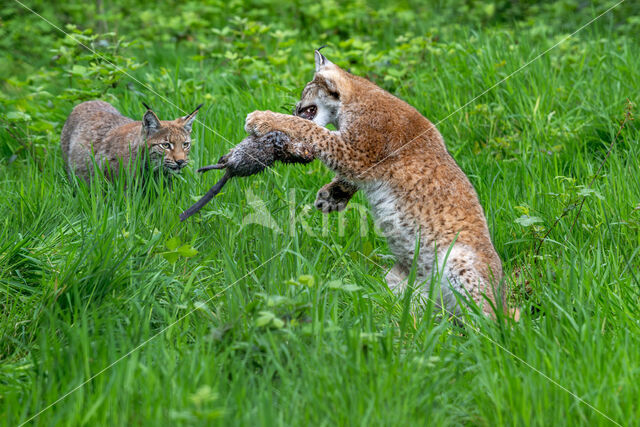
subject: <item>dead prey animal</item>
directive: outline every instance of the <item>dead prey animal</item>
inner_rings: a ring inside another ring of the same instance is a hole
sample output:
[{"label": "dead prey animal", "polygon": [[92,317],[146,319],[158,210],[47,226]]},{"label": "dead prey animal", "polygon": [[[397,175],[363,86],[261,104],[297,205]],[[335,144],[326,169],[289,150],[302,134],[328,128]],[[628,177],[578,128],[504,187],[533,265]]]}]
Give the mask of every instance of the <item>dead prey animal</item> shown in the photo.
[{"label": "dead prey animal", "polygon": [[205,195],[192,206],[180,215],[180,220],[184,221],[200,210],[214,197],[219,193],[227,182],[233,177],[254,175],[270,167],[277,161],[285,163],[310,163],[313,159],[313,155],[309,153],[302,153],[298,155],[292,154],[290,149],[291,141],[287,135],[278,131],[273,131],[261,137],[250,135],[237,145],[227,154],[221,157],[217,164],[201,167],[197,172],[204,172],[216,169],[225,169],[225,174]]}]

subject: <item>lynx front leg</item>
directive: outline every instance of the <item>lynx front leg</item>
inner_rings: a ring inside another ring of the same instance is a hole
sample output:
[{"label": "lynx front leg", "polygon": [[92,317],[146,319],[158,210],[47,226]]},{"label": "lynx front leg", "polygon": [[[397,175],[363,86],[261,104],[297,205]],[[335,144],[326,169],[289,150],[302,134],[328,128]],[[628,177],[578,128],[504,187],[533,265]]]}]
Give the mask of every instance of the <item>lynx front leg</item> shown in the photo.
[{"label": "lynx front leg", "polygon": [[267,111],[254,111],[247,116],[245,124],[245,131],[250,134],[260,137],[272,131],[279,131],[284,133],[292,140],[292,144],[286,149],[295,155],[305,154],[315,156],[322,148],[330,145],[329,141],[335,137],[327,129],[319,127],[312,122],[298,117]]},{"label": "lynx front leg", "polygon": [[[312,157],[320,159],[328,167],[349,180],[356,180],[366,178],[361,171],[369,171],[372,165],[369,157],[355,149],[353,144],[346,143],[339,132],[326,129],[309,120],[299,117],[265,111],[255,111],[248,115],[245,124],[245,129],[247,133],[255,135],[259,137],[272,131],[279,131],[284,133],[293,141],[287,149],[292,155],[307,158]],[[374,173],[372,169],[368,174]]]},{"label": "lynx front leg", "polygon": [[329,213],[335,211],[340,211],[344,210],[349,201],[358,190],[356,186],[338,175],[329,183],[324,186],[318,191],[315,203],[315,207],[324,213]]}]

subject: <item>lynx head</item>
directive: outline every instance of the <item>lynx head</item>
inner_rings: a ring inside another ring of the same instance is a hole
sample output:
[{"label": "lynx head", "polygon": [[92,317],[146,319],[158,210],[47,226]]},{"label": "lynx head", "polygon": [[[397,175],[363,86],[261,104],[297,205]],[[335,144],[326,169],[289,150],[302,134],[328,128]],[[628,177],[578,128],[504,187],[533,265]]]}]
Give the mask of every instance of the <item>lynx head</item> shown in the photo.
[{"label": "lynx head", "polygon": [[308,83],[303,90],[301,98],[294,110],[294,115],[310,120],[320,126],[332,124],[339,129],[346,105],[353,102],[355,97],[363,91],[369,90],[371,83],[366,80],[351,74],[334,64],[316,50],[315,55],[315,74],[313,80]]},{"label": "lynx head", "polygon": [[144,104],[147,109],[142,120],[142,133],[147,145],[152,160],[161,161],[165,171],[174,172],[178,172],[187,165],[189,152],[191,147],[191,137],[192,125],[199,110],[202,106],[202,103],[191,113],[187,115],[171,121],[160,121],[155,113],[149,107]]}]

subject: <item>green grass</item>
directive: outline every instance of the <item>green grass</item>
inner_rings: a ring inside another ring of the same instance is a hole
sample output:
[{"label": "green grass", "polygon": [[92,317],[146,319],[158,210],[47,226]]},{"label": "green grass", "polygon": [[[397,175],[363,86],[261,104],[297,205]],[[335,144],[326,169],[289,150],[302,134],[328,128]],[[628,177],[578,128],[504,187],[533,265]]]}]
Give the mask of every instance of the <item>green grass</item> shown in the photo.
[{"label": "green grass", "polygon": [[[134,16],[123,20],[119,35],[143,43],[121,53],[147,65],[132,72],[175,106],[124,76],[117,87],[103,87],[104,97],[129,116],[140,117],[144,99],[163,117],[174,117],[203,100],[207,102],[195,127],[191,168],[169,188],[165,183],[88,189],[66,179],[57,138],[73,102],[61,95],[69,84],[81,91],[87,87],[60,73],[48,79],[47,94],[36,93],[37,72],[47,69],[48,59],[39,53],[28,64],[19,48],[0,69],[5,76],[25,68],[4,85],[2,112],[23,111],[44,127],[36,130],[19,121],[0,132],[0,418],[5,425],[18,425],[55,402],[32,422],[37,425],[168,425],[243,424],[404,425],[408,424],[537,425],[634,425],[640,417],[640,131],[635,121],[627,124],[597,178],[572,231],[575,208],[553,229],[536,257],[532,247],[592,180],[624,116],[627,99],[636,104],[640,90],[640,46],[636,43],[638,7],[614,11],[461,110],[466,103],[602,11],[604,6],[537,15],[515,21],[445,23],[457,10],[443,6],[419,9],[412,15],[363,14],[357,4],[336,17],[347,33],[329,33],[326,23],[289,9],[277,16],[274,8],[247,12],[250,21],[294,31],[284,42],[262,36],[233,36],[228,43],[211,47],[211,52],[237,51],[240,59],[223,59],[204,51],[206,59],[196,58],[195,41],[150,43],[148,26],[137,27]],[[402,322],[405,306],[387,290],[383,275],[393,262],[384,240],[374,232],[364,196],[358,194],[345,214],[324,216],[312,207],[317,189],[332,177],[318,161],[306,166],[279,166],[258,176],[234,180],[201,213],[183,224],[177,216],[218,179],[218,173],[196,176],[195,167],[211,163],[243,137],[244,116],[255,109],[285,110],[312,74],[312,49],[321,39],[334,43],[325,53],[331,59],[371,78],[418,109],[437,124],[450,150],[477,189],[507,275],[520,271],[522,281],[512,285],[512,300],[522,308],[522,320],[513,326],[474,317],[466,328],[427,312]],[[173,237],[199,251],[196,256],[171,262],[163,255]],[[35,143],[9,162],[17,143],[8,131],[24,132]],[[268,212],[279,231],[252,222],[255,212]],[[60,36],[48,31],[39,48],[43,52],[59,43]],[[78,18],[82,10],[48,15],[55,23]],[[527,228],[515,221],[523,215],[541,219]],[[411,40],[409,33],[437,35],[439,39]],[[203,26],[198,41],[217,38]],[[229,16],[221,14],[212,26],[224,26]],[[387,28],[377,25],[387,19],[395,24]],[[35,23],[26,13],[15,18]]]}]

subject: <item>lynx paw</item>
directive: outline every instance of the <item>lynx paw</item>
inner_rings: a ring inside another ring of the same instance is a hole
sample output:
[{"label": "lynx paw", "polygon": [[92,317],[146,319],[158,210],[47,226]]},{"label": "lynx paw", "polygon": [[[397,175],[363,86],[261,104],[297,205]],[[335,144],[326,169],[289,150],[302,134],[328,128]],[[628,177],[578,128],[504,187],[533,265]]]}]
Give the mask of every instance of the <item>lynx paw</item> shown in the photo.
[{"label": "lynx paw", "polygon": [[331,188],[327,188],[329,184],[320,189],[317,194],[317,198],[314,204],[317,209],[324,213],[328,213],[336,211],[341,211],[345,209],[351,197],[335,197],[337,196],[335,192],[331,191]]},{"label": "lynx paw", "polygon": [[255,111],[247,115],[244,128],[247,133],[260,137],[274,130],[278,130],[275,127],[275,113],[268,111]]}]

